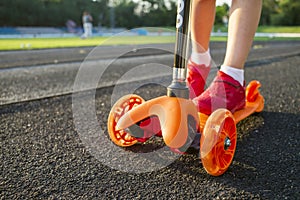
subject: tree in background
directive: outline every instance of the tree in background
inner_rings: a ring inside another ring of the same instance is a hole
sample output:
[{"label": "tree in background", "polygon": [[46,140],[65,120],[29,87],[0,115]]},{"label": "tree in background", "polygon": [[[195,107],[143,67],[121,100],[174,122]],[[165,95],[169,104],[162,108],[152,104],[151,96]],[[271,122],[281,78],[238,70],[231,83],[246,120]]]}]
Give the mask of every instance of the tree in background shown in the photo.
[{"label": "tree in background", "polygon": [[280,0],[282,1],[278,1],[278,7],[277,14],[273,15],[272,19],[271,24],[276,25],[284,25],[291,26],[300,25],[300,14],[299,16],[300,10],[300,1],[298,0]]},{"label": "tree in background", "polygon": [[260,25],[274,25],[293,26],[300,25],[300,14],[299,16],[300,10],[300,1],[298,0],[264,0],[263,3],[262,13],[261,16]]},{"label": "tree in background", "polygon": [[[83,11],[86,10],[90,11],[97,24],[99,20],[99,16],[102,12],[103,16],[107,16],[107,5],[109,0],[12,0],[0,0],[0,11],[1,15],[0,22],[0,26],[53,26],[60,27],[65,25],[66,21],[70,19],[74,21],[79,25],[81,24],[81,16]],[[104,18],[101,20],[109,21]]]},{"label": "tree in background", "polygon": [[139,17],[134,13],[135,9],[137,6],[137,4],[130,0],[122,0],[115,6],[114,11],[114,16],[116,16],[114,20],[115,20],[115,26],[119,27],[132,28],[137,26],[138,23],[139,25]]},{"label": "tree in background", "polygon": [[218,24],[223,24],[223,17],[226,16],[228,17],[229,7],[227,4],[223,4],[222,6],[217,6],[216,9],[215,23]]},{"label": "tree in background", "polygon": [[[129,28],[144,26],[169,26],[174,27],[176,20],[177,0],[142,0],[138,1],[128,0],[0,0],[0,11],[1,15],[0,22],[0,26],[45,26],[64,27],[67,20],[73,20],[79,26],[81,26],[81,15],[84,10],[88,10],[93,17],[95,27],[99,24],[107,27],[111,27],[111,19],[114,19],[115,26]],[[264,0],[260,25],[300,25],[300,0]],[[223,24],[223,16],[227,15],[228,10],[228,6],[225,4],[216,8],[216,24],[219,25]]]},{"label": "tree in background", "polygon": [[25,1],[21,0],[13,0],[15,1],[7,0],[1,0],[0,3],[0,14],[1,12],[0,25],[3,26],[19,26],[30,25],[35,24],[40,22],[42,11],[41,9],[42,5],[40,1],[32,0]]},{"label": "tree in background", "polygon": [[278,12],[279,7],[278,2],[277,0],[264,0],[263,3],[262,7],[262,11],[260,21],[260,25],[271,25],[272,23],[272,17],[274,17]]},{"label": "tree in background", "polygon": [[133,1],[129,0],[114,0],[115,6],[114,12],[115,18],[115,22],[116,26],[124,27],[127,28],[131,28],[143,26],[175,26],[176,17],[176,8],[177,10],[176,2],[173,0],[166,1],[160,0],[142,0],[138,3],[134,3]]},{"label": "tree in background", "polygon": [[173,1],[153,0],[143,0],[142,2],[144,6],[144,8],[140,16],[142,24],[145,26],[175,26],[176,20],[177,6],[177,2],[173,0]]}]

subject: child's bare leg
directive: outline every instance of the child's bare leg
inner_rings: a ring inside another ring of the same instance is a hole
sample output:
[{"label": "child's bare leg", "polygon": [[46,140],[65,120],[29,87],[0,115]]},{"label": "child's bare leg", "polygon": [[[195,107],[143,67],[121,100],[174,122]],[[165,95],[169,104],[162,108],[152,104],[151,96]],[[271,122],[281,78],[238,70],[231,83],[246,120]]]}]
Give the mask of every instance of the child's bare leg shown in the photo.
[{"label": "child's bare leg", "polygon": [[251,47],[254,36],[259,22],[261,11],[262,4],[262,0],[233,0],[232,5],[230,11],[230,15],[228,27],[228,35],[227,48],[224,62],[223,65],[229,66],[240,69],[244,69],[244,64],[246,60]]},{"label": "child's bare leg", "polygon": [[212,28],[214,24],[215,14],[215,0],[193,0],[192,3],[191,27],[191,35],[192,39],[193,49],[194,50],[199,53],[207,51],[209,47],[210,36]]},{"label": "child's bare leg", "polygon": [[230,13],[228,32],[228,39],[226,52],[224,62],[216,77],[208,89],[199,96],[194,99],[195,104],[198,106],[199,111],[208,115],[218,108],[226,108],[232,112],[241,109],[245,106],[244,73],[244,65],[251,47],[255,32],[259,21],[261,10],[262,0],[233,0]]},{"label": "child's bare leg", "polygon": [[191,26],[192,48],[192,53],[188,64],[187,77],[187,82],[189,86],[190,90],[190,99],[200,95],[204,90],[206,79],[209,73],[211,64],[211,56],[209,50],[210,34],[214,23],[215,13],[215,0],[193,0],[192,3]]}]

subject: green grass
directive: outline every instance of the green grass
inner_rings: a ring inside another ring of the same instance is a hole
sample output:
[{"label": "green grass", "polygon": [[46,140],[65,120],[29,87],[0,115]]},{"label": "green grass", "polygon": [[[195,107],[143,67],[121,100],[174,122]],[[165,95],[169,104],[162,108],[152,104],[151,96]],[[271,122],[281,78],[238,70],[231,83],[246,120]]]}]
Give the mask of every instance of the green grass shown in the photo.
[{"label": "green grass", "polygon": [[[21,50],[34,49],[57,48],[80,47],[88,46],[109,45],[117,45],[140,44],[168,43],[175,43],[175,36],[113,36],[111,37],[95,37],[87,39],[80,39],[79,37],[65,38],[31,38],[9,39],[0,39],[0,50],[4,51],[7,50]],[[287,32],[290,33],[300,33],[300,26],[290,27],[280,27],[264,26],[259,27],[257,32],[272,33],[276,32],[279,33]],[[300,40],[300,38],[270,38],[256,37],[255,41],[274,41],[281,40]],[[225,37],[212,37],[210,41],[225,41],[228,39]],[[171,29],[159,28],[154,28],[154,30],[161,30],[166,31]],[[222,31],[226,31],[223,26]]]},{"label": "green grass", "polygon": [[268,33],[300,33],[300,26],[278,26],[280,27],[276,26],[260,26],[259,28],[258,26],[257,32]]},{"label": "green grass", "polygon": [[159,36],[161,37],[155,36],[116,36],[112,37],[95,37],[87,39],[81,39],[76,37],[68,38],[32,38],[10,39],[0,39],[0,50],[18,50],[33,49],[56,48],[79,47],[89,46],[108,45],[120,45],[139,44],[143,44],[166,43],[171,43],[175,42],[175,36]]},{"label": "green grass", "polygon": [[[264,33],[300,33],[300,26],[260,26],[257,28],[257,32]],[[219,31],[223,32],[227,32],[227,27],[226,27],[222,25],[216,25],[214,26],[214,30],[215,32]]]}]

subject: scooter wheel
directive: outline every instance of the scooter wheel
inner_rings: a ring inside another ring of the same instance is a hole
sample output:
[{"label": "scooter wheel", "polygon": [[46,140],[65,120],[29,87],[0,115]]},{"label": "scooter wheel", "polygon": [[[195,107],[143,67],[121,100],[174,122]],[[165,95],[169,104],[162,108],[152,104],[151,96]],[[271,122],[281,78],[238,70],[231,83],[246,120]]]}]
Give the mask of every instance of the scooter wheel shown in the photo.
[{"label": "scooter wheel", "polygon": [[108,132],[111,139],[115,144],[122,147],[126,147],[131,146],[138,142],[136,138],[132,136],[124,130],[117,130],[116,127],[117,124],[119,119],[127,112],[132,109],[136,106],[141,104],[145,102],[145,100],[139,96],[138,95],[130,94],[131,95],[126,95],[120,98],[113,106],[109,114],[108,121]]},{"label": "scooter wheel", "polygon": [[223,174],[228,168],[232,162],[234,155],[236,147],[237,138],[235,121],[233,116],[231,112],[225,109],[218,109],[209,116],[205,125],[203,132],[201,136],[200,147],[200,154],[202,163],[205,170],[211,175],[215,176],[219,176]]}]

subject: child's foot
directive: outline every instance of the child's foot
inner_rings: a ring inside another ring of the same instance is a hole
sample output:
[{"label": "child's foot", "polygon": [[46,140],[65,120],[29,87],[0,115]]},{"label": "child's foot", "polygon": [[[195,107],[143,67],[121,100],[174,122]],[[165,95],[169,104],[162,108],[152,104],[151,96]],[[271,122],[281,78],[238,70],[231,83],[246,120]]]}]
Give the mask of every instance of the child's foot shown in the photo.
[{"label": "child's foot", "polygon": [[206,91],[205,91],[199,96],[193,99],[193,100],[197,107],[199,112],[209,115],[215,110],[219,108],[225,108],[229,110],[233,113],[237,110],[242,109],[245,105],[245,88],[237,81],[230,76],[220,71],[219,70],[216,77],[212,83]]},{"label": "child's foot", "polygon": [[190,99],[192,99],[198,96],[202,93],[203,93],[205,87],[205,83],[210,70],[210,66],[202,65],[198,65],[193,62],[190,60],[189,60],[187,68],[187,84],[190,90]]}]

